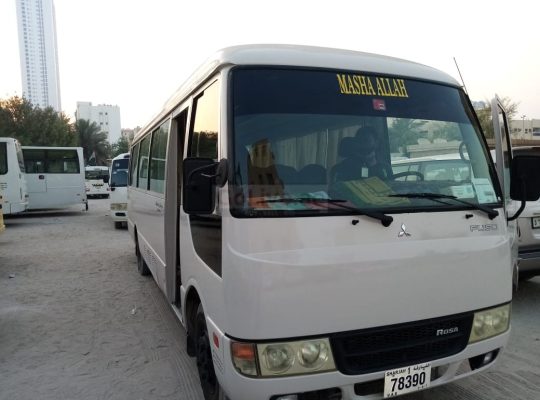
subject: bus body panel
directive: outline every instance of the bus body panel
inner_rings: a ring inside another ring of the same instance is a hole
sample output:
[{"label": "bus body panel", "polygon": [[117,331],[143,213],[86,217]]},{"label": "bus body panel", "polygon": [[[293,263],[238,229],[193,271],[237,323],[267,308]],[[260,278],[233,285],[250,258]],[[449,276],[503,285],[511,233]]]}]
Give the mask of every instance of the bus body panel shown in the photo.
[{"label": "bus body panel", "polygon": [[163,207],[164,200],[163,197],[149,191],[137,189],[129,191],[129,199],[130,205],[128,217],[136,228],[141,252],[147,264],[161,289],[166,292],[165,275],[165,247],[163,238],[164,234]]},{"label": "bus body panel", "polygon": [[2,190],[0,190],[0,233],[2,233],[5,229],[5,227],[3,215],[3,199]]},{"label": "bus body panel", "polygon": [[129,153],[122,153],[117,156],[111,161],[110,180],[109,184],[110,188],[110,216],[114,222],[123,222],[127,221],[127,178],[129,162]]},{"label": "bus body panel", "polygon": [[[27,170],[26,174],[28,183],[29,199],[29,210],[56,208],[63,208],[75,205],[85,205],[87,201],[85,186],[85,174],[83,152],[81,147],[55,147],[23,146],[23,153],[29,154],[33,151],[46,155],[38,160],[29,158],[24,160],[27,165]],[[45,170],[45,165],[52,164],[52,160],[58,164],[58,160],[51,158],[46,158],[49,151],[52,152],[68,152],[75,157],[50,169]],[[39,170],[37,167],[39,162]],[[69,167],[65,166],[69,163]]]},{"label": "bus body panel", "polygon": [[[258,220],[228,219],[225,225],[224,258],[225,313],[211,313],[212,318],[231,336],[241,339],[258,340],[299,337],[383,326],[476,310],[512,301],[512,275],[508,240],[504,238],[505,221],[500,217],[492,221],[477,214],[470,224],[464,224],[462,215],[453,213],[429,213],[429,225],[418,215],[394,215],[395,222],[387,229],[375,221],[359,216],[359,225],[353,226],[350,217],[326,217],[322,227],[319,218],[289,218],[264,220],[264,232]],[[470,225],[488,225],[498,230],[490,232],[470,232]],[[405,225],[410,237],[398,237],[401,224]],[[490,289],[479,291],[479,284]]]},{"label": "bus body panel", "polygon": [[15,139],[11,138],[0,138],[0,161],[3,165],[0,165],[0,170],[6,173],[0,173],[0,189],[3,193],[3,214],[6,215],[24,212],[28,207],[28,191],[27,180],[24,171],[24,163],[19,142]]}]

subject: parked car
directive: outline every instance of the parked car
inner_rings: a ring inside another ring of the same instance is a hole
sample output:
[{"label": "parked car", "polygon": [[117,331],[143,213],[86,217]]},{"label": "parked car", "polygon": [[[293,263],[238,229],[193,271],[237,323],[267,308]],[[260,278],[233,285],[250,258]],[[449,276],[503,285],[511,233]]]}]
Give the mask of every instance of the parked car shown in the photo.
[{"label": "parked car", "polygon": [[[536,201],[528,201],[523,212],[518,218],[519,238],[519,276],[520,280],[527,280],[535,276],[540,275],[540,199]],[[513,149],[514,155],[535,149],[531,147],[519,147]],[[536,151],[540,151],[539,147]]]},{"label": "parked car", "polygon": [[[519,270],[519,281],[528,280],[540,274],[540,198],[539,200],[526,202],[525,208],[517,220],[518,222],[518,248]],[[540,151],[540,148],[535,148],[531,146],[525,146],[523,147],[513,147],[513,155],[522,154],[529,151]],[[491,155],[496,163],[495,151],[491,149]],[[514,209],[519,208],[519,204],[515,204]]]}]

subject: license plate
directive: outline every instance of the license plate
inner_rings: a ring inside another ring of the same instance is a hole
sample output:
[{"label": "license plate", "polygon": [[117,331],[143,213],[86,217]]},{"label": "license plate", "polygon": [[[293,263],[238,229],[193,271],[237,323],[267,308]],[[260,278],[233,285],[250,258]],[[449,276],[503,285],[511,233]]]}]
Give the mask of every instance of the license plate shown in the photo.
[{"label": "license plate", "polygon": [[537,229],[540,228],[540,217],[533,217],[532,220],[532,227],[533,229]]},{"label": "license plate", "polygon": [[431,363],[423,363],[415,365],[399,368],[385,372],[384,397],[385,398],[395,397],[404,394],[428,388],[430,384],[431,368]]}]

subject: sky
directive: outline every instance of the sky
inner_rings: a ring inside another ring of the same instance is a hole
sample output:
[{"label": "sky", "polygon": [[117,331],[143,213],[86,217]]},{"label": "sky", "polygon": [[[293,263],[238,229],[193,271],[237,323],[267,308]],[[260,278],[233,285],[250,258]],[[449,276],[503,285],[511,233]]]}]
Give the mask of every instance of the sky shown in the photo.
[{"label": "sky", "polygon": [[[320,1],[312,0],[219,0],[55,0],[62,110],[72,118],[78,101],[120,106],[122,128],[131,128],[144,125],[161,110],[164,103],[202,62],[223,47],[241,44],[272,43],[311,45],[354,50],[393,56],[425,64],[442,70],[461,82],[454,60],[456,59],[471,100],[475,101],[491,99],[495,93],[518,104],[518,118],[540,118],[540,32],[536,10],[531,1],[467,0],[440,1],[418,0],[351,1],[347,0]],[[15,0],[0,0],[0,99],[22,94]]]}]

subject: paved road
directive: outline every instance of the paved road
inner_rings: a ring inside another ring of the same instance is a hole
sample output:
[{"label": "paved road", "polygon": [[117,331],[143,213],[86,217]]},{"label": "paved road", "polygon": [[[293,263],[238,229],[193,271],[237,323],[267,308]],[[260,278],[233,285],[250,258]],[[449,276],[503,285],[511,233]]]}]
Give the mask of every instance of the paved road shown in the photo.
[{"label": "paved road", "polygon": [[[109,200],[91,200],[88,213],[77,210],[30,214],[7,219],[7,230],[0,237],[0,400],[115,399],[138,400],[169,399],[202,400],[195,363],[185,352],[185,334],[154,282],[137,274],[132,242],[126,230],[116,230],[107,213]],[[540,278],[522,284],[516,295],[513,306],[513,331],[510,343],[498,364],[487,372],[446,386],[403,397],[408,400],[511,399],[540,400]]]}]

